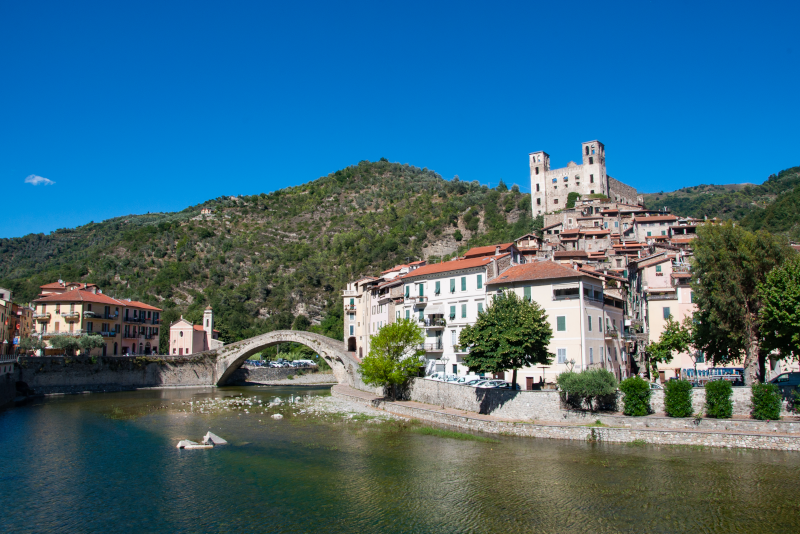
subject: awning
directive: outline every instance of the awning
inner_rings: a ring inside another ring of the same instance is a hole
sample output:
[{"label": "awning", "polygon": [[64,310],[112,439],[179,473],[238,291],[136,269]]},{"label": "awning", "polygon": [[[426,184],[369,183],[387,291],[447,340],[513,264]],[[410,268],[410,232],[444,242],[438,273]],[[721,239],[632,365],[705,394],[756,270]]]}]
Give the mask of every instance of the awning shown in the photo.
[{"label": "awning", "polygon": [[444,312],[443,307],[440,305],[433,305],[435,306],[430,306],[425,309],[425,315],[434,315],[443,314]]}]

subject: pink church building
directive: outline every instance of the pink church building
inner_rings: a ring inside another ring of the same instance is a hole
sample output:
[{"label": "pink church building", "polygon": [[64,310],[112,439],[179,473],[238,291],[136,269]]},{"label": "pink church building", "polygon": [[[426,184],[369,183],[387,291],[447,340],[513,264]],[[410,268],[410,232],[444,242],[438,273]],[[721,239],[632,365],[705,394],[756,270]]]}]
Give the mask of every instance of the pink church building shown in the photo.
[{"label": "pink church building", "polygon": [[203,321],[202,325],[194,325],[190,322],[182,317],[177,321],[170,325],[170,339],[169,346],[171,355],[184,355],[217,349],[223,346],[222,342],[218,340],[218,336],[219,332],[213,328],[213,310],[209,305],[204,312]]}]

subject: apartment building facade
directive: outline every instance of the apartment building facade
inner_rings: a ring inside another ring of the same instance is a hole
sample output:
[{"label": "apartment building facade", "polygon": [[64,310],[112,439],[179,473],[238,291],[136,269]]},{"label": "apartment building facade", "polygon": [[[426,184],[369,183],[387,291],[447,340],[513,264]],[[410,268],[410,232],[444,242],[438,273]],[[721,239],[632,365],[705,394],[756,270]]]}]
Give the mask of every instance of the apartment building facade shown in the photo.
[{"label": "apartment building facade", "polygon": [[[100,349],[96,349],[96,354],[106,356],[133,354],[158,354],[161,309],[144,303],[127,299],[116,299],[103,294],[97,287],[90,284],[84,284],[83,288],[51,287],[53,283],[42,287],[42,295],[33,302],[34,306],[32,317],[35,324],[33,334],[46,341],[58,336],[100,335],[106,344]],[[59,352],[48,347],[44,355],[55,354]]]}]

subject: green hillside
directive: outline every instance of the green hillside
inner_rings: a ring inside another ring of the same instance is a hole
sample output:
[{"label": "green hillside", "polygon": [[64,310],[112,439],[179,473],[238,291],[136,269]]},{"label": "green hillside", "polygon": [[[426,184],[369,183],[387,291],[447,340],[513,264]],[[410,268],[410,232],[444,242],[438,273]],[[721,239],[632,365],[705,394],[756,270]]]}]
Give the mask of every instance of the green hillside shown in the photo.
[{"label": "green hillside", "polygon": [[705,217],[737,220],[750,229],[762,229],[775,233],[783,233],[796,240],[800,238],[800,167],[794,167],[770,176],[763,184],[701,185],[685,188],[669,193],[644,194],[646,205],[650,208],[657,209],[665,206],[671,209],[674,214],[682,216]]},{"label": "green hillside", "polygon": [[[319,322],[313,329],[336,338],[342,337],[342,304],[339,295],[346,282],[364,274],[375,274],[397,263],[429,257],[430,262],[469,246],[509,241],[531,230],[530,197],[502,184],[493,190],[474,182],[447,181],[431,170],[382,161],[365,161],[303,185],[256,196],[219,198],[178,212],[121,217],[76,228],[0,240],[0,286],[14,290],[16,301],[29,301],[37,295],[39,285],[57,280],[96,282],[109,296],[137,299],[163,308],[165,325],[182,315],[198,323],[205,307],[212,304],[223,341],[232,341],[275,329]],[[214,209],[213,218],[200,218],[201,207]],[[167,336],[162,336],[162,350],[166,350]]]}]

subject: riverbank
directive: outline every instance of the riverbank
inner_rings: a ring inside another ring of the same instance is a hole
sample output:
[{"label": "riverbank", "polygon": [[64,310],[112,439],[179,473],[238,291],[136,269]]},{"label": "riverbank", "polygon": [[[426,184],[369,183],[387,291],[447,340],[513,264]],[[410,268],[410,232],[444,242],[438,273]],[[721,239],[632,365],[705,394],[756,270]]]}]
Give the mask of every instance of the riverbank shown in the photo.
[{"label": "riverbank", "polygon": [[[639,421],[649,419],[653,423],[653,427],[632,426],[631,422],[604,419],[620,425],[613,426],[603,421],[604,416],[599,416],[589,421],[544,422],[515,420],[411,401],[391,401],[342,385],[335,385],[331,391],[332,396],[398,416],[413,418],[472,431],[525,437],[618,443],[642,443],[732,448],[762,449],[800,452],[800,433],[792,431],[797,423],[787,422],[785,427],[780,426],[780,422],[768,422],[746,421],[748,430],[722,430],[718,427],[711,429],[672,428],[655,426],[662,419],[669,419],[671,424],[689,424],[690,419],[657,418],[625,418]],[[734,426],[736,420],[718,420],[713,422]],[[760,422],[764,425],[762,431],[754,430]]]}]

